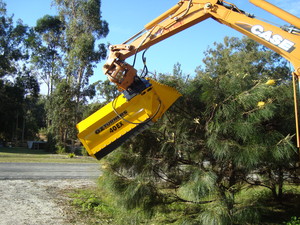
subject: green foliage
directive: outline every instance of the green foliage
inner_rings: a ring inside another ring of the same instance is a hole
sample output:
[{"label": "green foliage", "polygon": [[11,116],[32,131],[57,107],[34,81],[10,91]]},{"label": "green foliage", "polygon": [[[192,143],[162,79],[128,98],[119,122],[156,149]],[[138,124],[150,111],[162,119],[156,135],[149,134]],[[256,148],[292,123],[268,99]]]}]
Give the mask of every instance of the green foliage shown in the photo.
[{"label": "green foliage", "polygon": [[[59,18],[58,16],[54,16],[46,15],[41,18],[37,20],[35,30],[36,31],[39,33],[44,33],[44,34],[52,32],[55,33],[52,35],[56,35],[61,33],[63,28],[62,26],[62,22]],[[45,40],[47,40],[46,38],[45,36]]]},{"label": "green foliage", "polygon": [[99,93],[99,101],[102,102],[104,101],[108,103],[109,102],[116,98],[119,94],[119,91],[118,91],[116,86],[112,84],[109,80],[104,80],[106,81],[100,81],[96,82],[96,88]]},{"label": "green foliage", "polygon": [[79,195],[75,195],[76,199],[74,201],[73,199],[73,204],[80,206],[83,211],[87,211],[94,210],[96,211],[101,210],[102,203],[96,195],[92,194],[91,194],[87,196],[83,194],[77,194]]},{"label": "green foliage", "polygon": [[54,90],[56,84],[63,75],[60,75],[62,67],[62,57],[61,52],[64,47],[63,39],[62,35],[64,30],[64,25],[60,20],[58,16],[53,16],[45,15],[45,16],[37,20],[36,26],[34,27],[35,35],[30,43],[33,53],[31,57],[31,61],[39,71],[39,76],[47,86],[47,96],[50,96]]},{"label": "green foliage", "polygon": [[72,101],[73,94],[73,90],[67,82],[66,80],[62,80],[55,91],[51,97],[51,101],[48,101],[47,107],[48,115],[49,120],[51,120],[51,124],[49,132],[53,134],[56,141],[58,145],[66,147],[67,140],[74,139],[76,134],[75,121],[75,112],[76,105],[73,99]]},{"label": "green foliage", "polygon": [[0,12],[3,14],[7,13],[6,12],[6,4],[7,3],[3,2],[3,0],[0,0]]},{"label": "green foliage", "polygon": [[6,5],[1,0],[0,5],[1,8],[0,13],[0,18],[1,16],[0,25],[1,38],[0,45],[0,78],[9,75],[14,75],[18,70],[18,66],[17,62],[21,60],[26,60],[28,57],[25,45],[26,39],[30,37],[30,31],[29,26],[23,25],[21,21],[13,22],[13,17],[6,14]]},{"label": "green foliage", "polygon": [[[173,75],[159,75],[159,81],[179,89],[183,95],[168,111],[165,116],[152,127],[128,142],[108,156],[105,166],[105,172],[101,184],[106,193],[114,196],[114,204],[122,206],[128,213],[123,219],[129,218],[134,222],[133,218],[152,221],[170,221],[175,224],[258,224],[261,218],[260,203],[254,195],[250,199],[242,196],[244,185],[265,187],[269,189],[272,196],[278,201],[283,197],[284,174],[290,174],[289,170],[295,166],[295,148],[293,144],[293,131],[289,125],[294,123],[291,86],[289,79],[278,73],[288,74],[289,71],[285,61],[279,58],[276,54],[266,50],[250,39],[225,38],[224,44],[216,44],[214,48],[208,49],[204,61],[206,68],[197,70],[197,75],[191,79],[183,75],[179,64],[175,65]],[[176,215],[171,221],[168,213],[173,206],[178,206]],[[276,86],[265,83],[271,78],[276,78]]]},{"label": "green foliage", "polygon": [[[0,96],[1,101],[0,118],[0,123],[4,130],[0,128],[1,138],[7,141],[12,141],[17,144],[19,141],[32,140],[36,139],[36,133],[40,127],[45,126],[43,118],[45,116],[42,102],[38,100],[40,90],[38,80],[35,73],[28,67],[29,61],[30,50],[29,46],[31,41],[34,37],[33,30],[24,24],[20,20],[16,22],[13,21],[13,16],[8,16],[5,9],[6,5],[1,0],[1,4],[0,17],[1,15],[0,28],[1,35],[0,48],[1,53],[0,56],[0,89],[1,87]],[[5,79],[8,75],[13,79]]]},{"label": "green foliage", "polygon": [[83,156],[88,156],[89,155],[85,148],[82,146],[80,149],[80,154]]},{"label": "green foliage", "polygon": [[38,97],[39,87],[38,82],[34,76],[29,71],[25,70],[26,71],[20,71],[20,75],[17,76],[14,82],[0,80],[0,102],[1,106],[0,111],[0,138],[1,138],[7,141],[11,141],[13,140],[18,141],[31,140],[35,140],[37,131],[38,131],[39,127],[44,126],[43,115],[44,117],[43,103],[40,101],[38,101]]},{"label": "green foliage", "polygon": [[88,83],[88,79],[93,73],[92,69],[95,63],[97,63],[106,57],[106,50],[103,44],[99,44],[97,48],[95,42],[99,39],[105,37],[108,33],[108,26],[107,21],[101,20],[100,7],[101,5],[99,0],[85,1],[87,0],[74,0],[64,1],[56,0],[55,3],[58,8],[60,16],[60,20],[64,23],[65,30],[64,35],[65,43],[64,50],[67,54],[65,60],[68,62],[65,68],[65,72],[68,77],[77,77],[74,81],[75,93],[78,102],[80,98],[84,97],[81,92]]},{"label": "green foliage", "polygon": [[211,172],[207,172],[200,170],[195,170],[194,169],[193,174],[191,174],[190,179],[185,184],[181,185],[180,189],[179,190],[180,196],[181,196],[185,199],[194,202],[199,202],[204,199],[213,199],[216,193],[216,188],[215,184],[217,179],[216,175]]},{"label": "green foliage", "polygon": [[290,218],[292,219],[291,220],[287,222],[285,222],[282,224],[289,225],[300,225],[300,217],[296,218],[298,217],[294,216]]},{"label": "green foliage", "polygon": [[68,156],[68,158],[72,158],[76,157],[76,154],[74,153],[69,153]]},{"label": "green foliage", "polygon": [[59,154],[65,154],[66,153],[66,149],[65,148],[61,146],[57,146],[57,148],[56,153]]},{"label": "green foliage", "polygon": [[[72,199],[72,205],[76,207],[80,212],[82,218],[83,216],[84,223],[93,224],[112,224],[112,219],[116,211],[103,201],[102,199],[95,190],[79,190],[77,191],[69,194]],[[76,223],[78,222],[77,220]]]},{"label": "green foliage", "polygon": [[82,119],[85,112],[85,104],[88,98],[92,98],[95,94],[95,85],[89,85],[89,78],[93,73],[93,68],[95,64],[106,57],[106,50],[103,44],[96,45],[100,39],[106,36],[108,32],[108,25],[106,21],[101,20],[100,1],[96,0],[89,1],[83,0],[76,0],[60,1],[53,1],[58,10],[59,16],[52,16],[46,15],[38,20],[34,30],[34,38],[31,39],[30,46],[32,50],[32,62],[38,70],[40,77],[46,84],[48,89],[45,108],[47,115],[46,122],[48,134],[54,142],[51,146],[58,145],[74,149],[74,143],[76,139],[76,129],[75,125]]}]

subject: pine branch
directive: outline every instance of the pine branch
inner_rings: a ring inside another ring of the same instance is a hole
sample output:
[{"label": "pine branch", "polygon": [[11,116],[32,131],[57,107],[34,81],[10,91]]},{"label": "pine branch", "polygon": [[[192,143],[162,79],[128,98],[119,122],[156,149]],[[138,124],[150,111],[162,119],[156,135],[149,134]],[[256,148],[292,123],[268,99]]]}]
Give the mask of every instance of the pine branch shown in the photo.
[{"label": "pine branch", "polygon": [[249,89],[244,91],[237,95],[237,97],[232,100],[237,101],[240,95],[241,96],[245,94],[248,94],[258,86],[261,82],[259,80],[254,86]]},{"label": "pine branch", "polygon": [[156,175],[157,176],[162,180],[163,180],[174,185],[174,188],[178,188],[179,186],[179,184],[178,184],[174,181],[173,180],[168,178],[167,173],[166,175],[163,171],[159,171],[164,174],[162,175],[165,175],[165,177],[161,176],[158,170],[157,172],[154,168],[153,171]]},{"label": "pine branch", "polygon": [[255,108],[251,110],[246,112],[243,112],[242,115],[247,115],[259,110],[259,108]]},{"label": "pine branch", "polygon": [[179,110],[180,111],[176,113],[180,114],[183,113],[186,115],[186,118],[193,119],[193,118],[192,114],[185,110],[184,109],[183,107],[180,107],[176,104],[175,103],[174,108],[175,108]]},{"label": "pine branch", "polygon": [[111,167],[110,168],[117,176],[121,177],[126,180],[133,180],[131,179],[128,177],[127,177],[116,169]]},{"label": "pine branch", "polygon": [[216,199],[212,200],[200,201],[193,201],[184,199],[173,193],[174,194],[170,195],[170,197],[174,197],[176,199],[172,202],[182,202],[186,203],[201,204],[206,204],[211,203],[216,201]]},{"label": "pine branch", "polygon": [[213,109],[207,121],[205,126],[205,130],[208,131],[208,126],[213,119],[218,105],[216,103],[213,107]]},{"label": "pine branch", "polygon": [[272,187],[266,185],[261,183],[262,182],[257,182],[253,183],[246,179],[243,179],[243,181],[244,181],[252,186],[259,186],[267,188],[271,190],[273,190]]}]

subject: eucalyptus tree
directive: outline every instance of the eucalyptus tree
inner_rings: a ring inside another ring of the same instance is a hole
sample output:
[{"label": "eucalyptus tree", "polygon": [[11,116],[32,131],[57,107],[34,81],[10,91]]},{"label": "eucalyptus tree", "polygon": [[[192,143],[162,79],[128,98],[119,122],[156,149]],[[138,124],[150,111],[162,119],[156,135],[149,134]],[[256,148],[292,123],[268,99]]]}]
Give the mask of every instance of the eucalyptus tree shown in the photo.
[{"label": "eucalyptus tree", "polygon": [[50,121],[51,125],[48,129],[49,129],[49,136],[55,138],[57,147],[63,147],[66,151],[67,145],[67,140],[73,140],[75,135],[74,124],[75,114],[73,109],[74,109],[76,103],[73,99],[73,94],[74,96],[73,90],[69,85],[66,79],[62,79],[60,83],[56,87],[56,88],[51,96],[52,105],[46,104],[46,107]]},{"label": "eucalyptus tree", "polygon": [[63,25],[58,16],[46,15],[39,19],[38,18],[36,25],[34,29],[37,35],[34,41],[33,39],[31,47],[34,49],[32,56],[32,61],[35,66],[37,70],[41,71],[41,78],[47,86],[47,96],[49,97],[52,93],[56,84],[62,76],[62,59],[61,50],[64,44],[62,35],[64,30]]},{"label": "eucalyptus tree", "polygon": [[8,16],[6,12],[6,4],[1,0],[0,1],[0,81],[0,122],[1,126],[0,131],[0,138],[9,141],[15,140],[16,141],[28,138],[32,139],[39,128],[36,126],[37,120],[34,119],[35,115],[29,116],[34,113],[34,106],[38,97],[39,85],[33,73],[26,67],[29,57],[29,47],[31,42],[34,38],[33,30],[19,20],[15,23],[13,20],[13,16]]},{"label": "eucalyptus tree", "polygon": [[36,135],[41,127],[45,127],[45,115],[44,111],[43,106],[38,103],[39,99],[40,86],[39,85],[38,80],[34,73],[29,69],[24,66],[16,78],[14,86],[19,89],[22,97],[18,103],[15,103],[21,105],[20,109],[21,113],[17,115],[19,121],[20,119],[20,124],[16,126],[20,128],[20,135],[16,134],[16,139],[20,139],[23,143],[26,140],[32,140],[36,138]]},{"label": "eucalyptus tree", "polygon": [[19,60],[26,59],[28,58],[28,54],[27,54],[25,42],[30,36],[30,31],[29,27],[23,24],[22,21],[17,21],[15,26],[13,19],[13,16],[8,16],[6,13],[6,4],[1,0],[0,1],[0,59],[0,78],[3,78],[4,76],[11,75],[12,76],[16,74]]},{"label": "eucalyptus tree", "polygon": [[[106,57],[106,48],[104,44],[100,43],[100,39],[105,37],[108,33],[108,23],[101,18],[101,4],[100,0],[55,0],[54,3],[58,10],[58,17],[51,17],[47,16],[42,19],[37,27],[37,31],[42,31],[44,40],[50,44],[49,52],[45,52],[45,56],[50,58],[59,55],[59,59],[62,63],[61,77],[56,77],[60,83],[63,79],[64,84],[64,90],[70,94],[61,96],[66,97],[65,102],[71,101],[72,104],[56,104],[47,108],[54,111],[54,106],[59,111],[73,112],[73,116],[68,116],[59,122],[66,124],[64,126],[57,123],[51,123],[52,130],[63,129],[66,131],[60,131],[58,135],[63,135],[58,138],[59,142],[66,142],[68,139],[74,141],[76,138],[75,124],[81,120],[87,98],[95,96],[95,85],[89,85],[89,78],[94,74],[93,70],[97,63]],[[56,102],[57,95],[61,93],[58,89],[54,96],[50,96],[51,101]],[[50,51],[59,46],[59,51]],[[61,84],[57,82],[57,88],[61,89]],[[57,125],[59,127],[52,127]]]},{"label": "eucalyptus tree", "polygon": [[101,0],[55,0],[59,13],[60,19],[63,23],[65,28],[65,45],[63,50],[65,54],[65,72],[67,80],[75,89],[75,98],[78,105],[85,96],[82,95],[83,91],[89,84],[89,77],[93,75],[93,69],[98,62],[106,57],[106,49],[104,44],[99,42],[100,39],[105,37],[108,33],[108,23],[101,18]]}]

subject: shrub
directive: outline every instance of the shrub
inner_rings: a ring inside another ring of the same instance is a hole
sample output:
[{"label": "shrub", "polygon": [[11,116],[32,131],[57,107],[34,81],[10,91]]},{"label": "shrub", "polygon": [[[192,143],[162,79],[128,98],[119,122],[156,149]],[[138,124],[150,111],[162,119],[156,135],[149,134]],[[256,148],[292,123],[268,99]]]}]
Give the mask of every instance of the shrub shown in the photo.
[{"label": "shrub", "polygon": [[66,151],[65,147],[58,145],[57,148],[56,153],[59,154],[65,154],[66,152]]},{"label": "shrub", "polygon": [[68,156],[70,158],[74,158],[76,156],[75,153],[69,153]]}]

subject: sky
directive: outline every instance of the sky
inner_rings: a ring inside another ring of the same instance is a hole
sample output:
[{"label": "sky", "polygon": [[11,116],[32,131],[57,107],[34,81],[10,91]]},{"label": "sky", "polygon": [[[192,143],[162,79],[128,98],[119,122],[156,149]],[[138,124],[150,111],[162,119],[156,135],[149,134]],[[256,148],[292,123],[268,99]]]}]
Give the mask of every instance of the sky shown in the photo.
[{"label": "sky", "polygon": [[[181,68],[184,74],[194,75],[196,67],[201,65],[204,57],[204,51],[213,46],[213,42],[222,42],[225,36],[243,37],[240,33],[226,26],[220,24],[210,19],[208,19],[169,38],[151,47],[146,53],[147,61],[147,65],[150,72],[171,73],[174,65],[178,62],[181,64]],[[101,6],[102,18],[108,22],[110,31],[107,37],[101,40],[101,43],[120,44],[141,30],[148,23],[176,4],[180,0],[105,0],[101,0]],[[51,0],[4,0],[7,5],[7,11],[8,15],[14,15],[14,20],[22,19],[23,23],[31,26],[35,26],[37,20],[47,14],[52,15],[57,15],[56,7],[51,6]],[[263,10],[253,5],[247,0],[227,0],[239,8],[256,16],[276,23],[281,25],[288,24],[280,20]],[[299,17],[300,17],[300,0],[268,0],[273,4]],[[96,66],[95,74],[90,81],[92,83],[98,80],[103,80],[107,78],[102,72],[103,61]],[[141,58],[139,53],[137,60],[136,69],[142,69]],[[132,58],[128,58],[127,62],[132,64]]]}]

